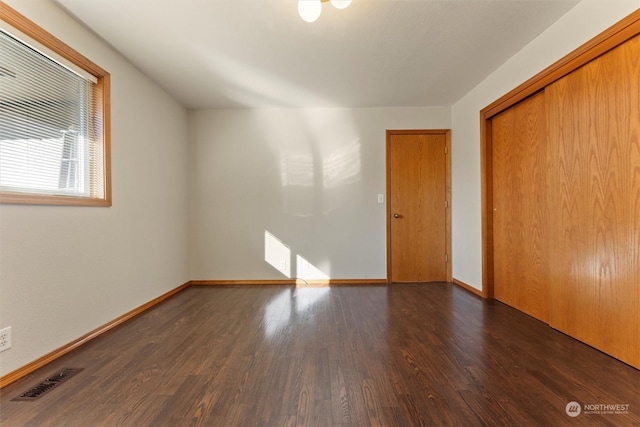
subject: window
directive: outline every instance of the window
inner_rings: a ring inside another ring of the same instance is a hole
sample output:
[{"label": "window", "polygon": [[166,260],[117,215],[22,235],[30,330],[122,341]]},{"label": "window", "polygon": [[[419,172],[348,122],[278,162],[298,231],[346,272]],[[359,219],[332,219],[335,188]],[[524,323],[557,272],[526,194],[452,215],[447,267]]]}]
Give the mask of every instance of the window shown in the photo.
[{"label": "window", "polygon": [[0,1],[0,73],[0,203],[14,203],[107,206],[111,206],[109,142],[109,74],[6,5]]}]

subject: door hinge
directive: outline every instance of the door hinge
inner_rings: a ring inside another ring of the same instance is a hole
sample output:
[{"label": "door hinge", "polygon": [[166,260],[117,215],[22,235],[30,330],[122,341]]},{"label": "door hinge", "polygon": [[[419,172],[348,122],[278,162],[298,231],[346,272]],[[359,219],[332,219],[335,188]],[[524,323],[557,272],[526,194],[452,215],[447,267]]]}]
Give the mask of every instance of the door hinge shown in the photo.
[{"label": "door hinge", "polygon": [[449,255],[445,254],[445,263],[448,263],[448,256]]},{"label": "door hinge", "polygon": [[448,208],[448,202],[449,201],[445,200],[445,208]]},{"label": "door hinge", "polygon": [[445,145],[444,151],[446,155],[448,153],[448,149]]}]

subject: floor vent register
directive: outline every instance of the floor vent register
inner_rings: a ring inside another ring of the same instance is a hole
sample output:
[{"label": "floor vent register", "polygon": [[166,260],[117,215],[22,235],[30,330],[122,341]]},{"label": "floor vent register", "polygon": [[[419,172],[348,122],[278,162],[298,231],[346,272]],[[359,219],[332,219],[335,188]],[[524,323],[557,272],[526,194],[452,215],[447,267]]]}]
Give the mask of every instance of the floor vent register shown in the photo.
[{"label": "floor vent register", "polygon": [[23,393],[19,396],[12,399],[14,401],[33,401],[38,399],[59,385],[83,370],[83,368],[65,368],[50,376],[42,382]]}]

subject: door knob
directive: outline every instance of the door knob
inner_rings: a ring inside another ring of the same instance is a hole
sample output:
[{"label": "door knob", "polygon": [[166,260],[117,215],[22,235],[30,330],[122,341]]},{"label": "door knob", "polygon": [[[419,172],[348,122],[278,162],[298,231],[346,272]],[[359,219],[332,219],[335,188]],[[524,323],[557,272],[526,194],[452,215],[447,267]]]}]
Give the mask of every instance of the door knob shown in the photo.
[{"label": "door knob", "polygon": [[392,216],[397,219],[398,218],[401,216],[397,213],[396,213]]}]

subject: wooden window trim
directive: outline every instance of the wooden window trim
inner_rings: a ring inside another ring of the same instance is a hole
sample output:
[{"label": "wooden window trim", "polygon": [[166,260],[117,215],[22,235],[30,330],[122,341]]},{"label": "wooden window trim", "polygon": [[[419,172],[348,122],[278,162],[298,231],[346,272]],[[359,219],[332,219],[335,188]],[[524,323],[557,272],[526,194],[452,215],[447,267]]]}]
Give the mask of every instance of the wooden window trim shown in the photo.
[{"label": "wooden window trim", "polygon": [[2,20],[62,57],[89,73],[97,78],[97,92],[98,96],[96,108],[96,114],[100,116],[101,128],[97,129],[99,133],[98,140],[102,142],[103,149],[104,187],[104,198],[79,197],[10,192],[0,192],[0,203],[20,204],[87,206],[100,206],[107,207],[112,205],[111,180],[111,159],[110,141],[111,137],[110,102],[110,74],[87,58],[0,0],[0,15]]},{"label": "wooden window trim", "polygon": [[492,132],[492,118],[521,101],[541,90],[593,60],[636,36],[640,35],[640,8],[629,15],[523,83],[495,101],[480,111],[481,178],[482,248],[482,295],[486,298],[493,298],[494,294],[493,259],[493,203]]}]

